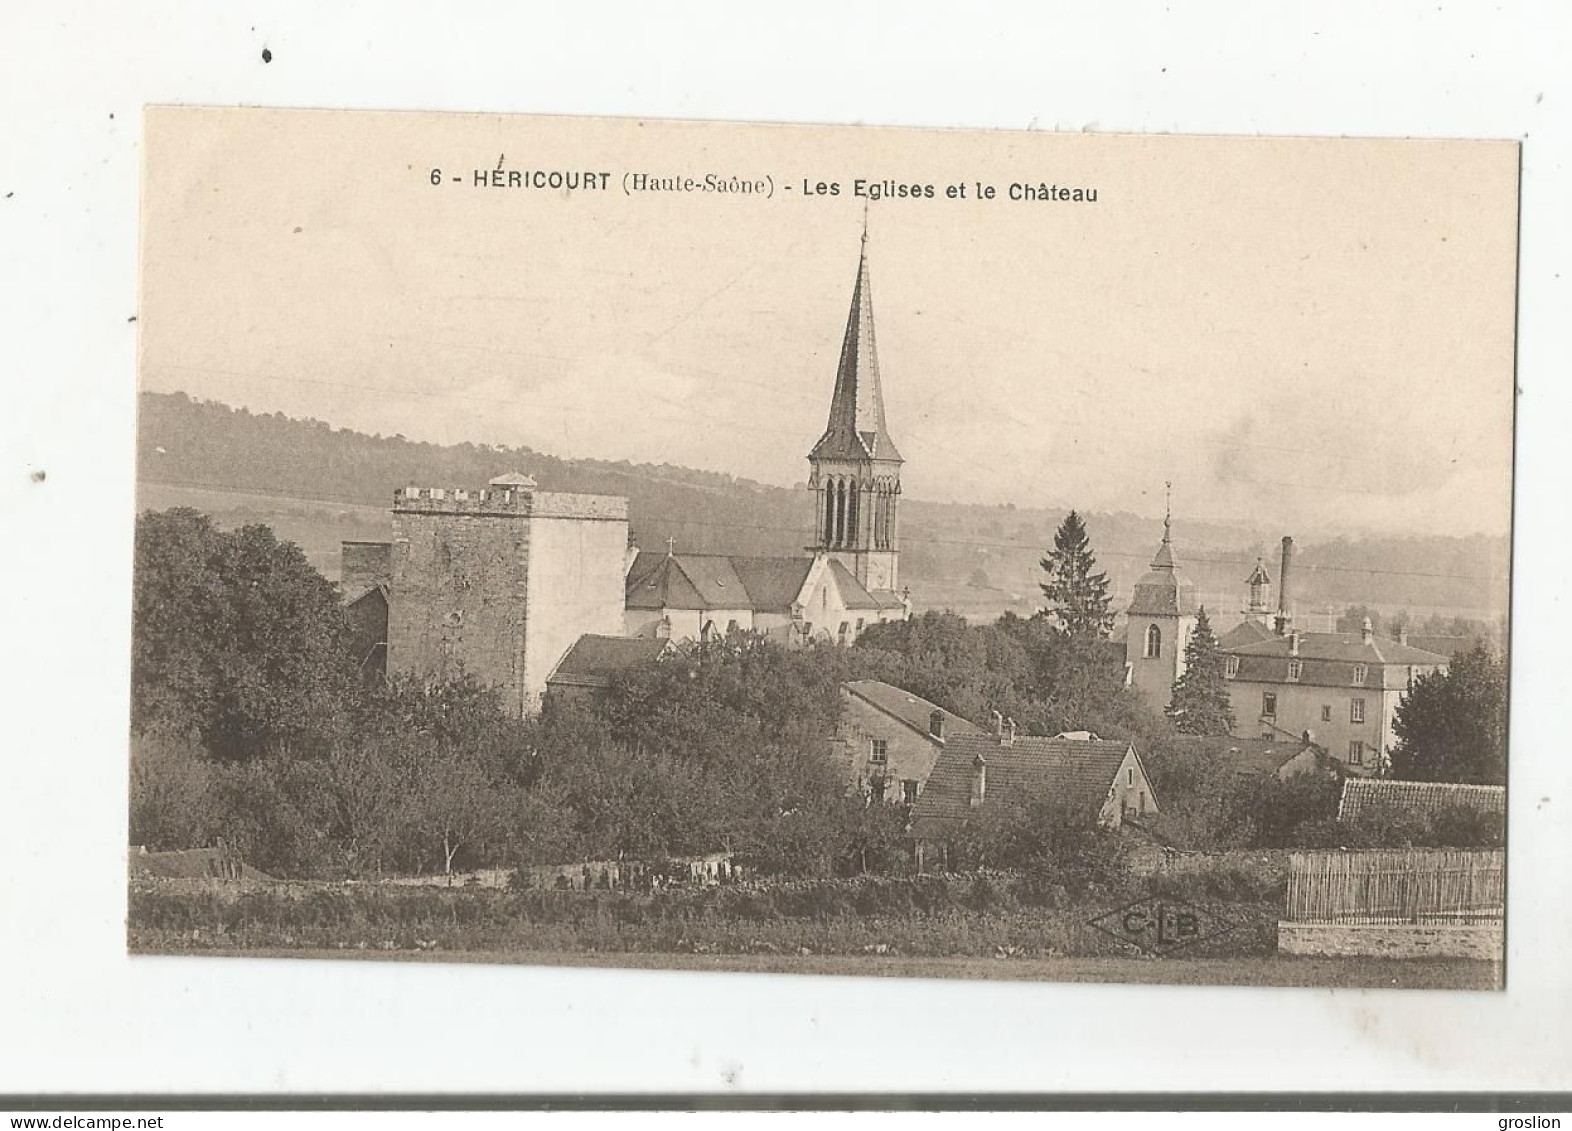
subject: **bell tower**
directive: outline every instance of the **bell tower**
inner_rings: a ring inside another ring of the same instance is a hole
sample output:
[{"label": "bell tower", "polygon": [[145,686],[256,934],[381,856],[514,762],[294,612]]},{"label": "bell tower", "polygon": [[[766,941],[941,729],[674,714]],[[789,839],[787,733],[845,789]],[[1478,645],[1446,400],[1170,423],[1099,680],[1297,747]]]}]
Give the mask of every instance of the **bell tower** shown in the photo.
[{"label": "bell tower", "polygon": [[815,497],[816,531],[812,550],[840,561],[870,593],[895,593],[898,588],[900,470],[903,462],[887,430],[877,355],[867,255],[867,232],[865,216],[860,256],[826,429],[808,456],[811,468],[809,486]]}]

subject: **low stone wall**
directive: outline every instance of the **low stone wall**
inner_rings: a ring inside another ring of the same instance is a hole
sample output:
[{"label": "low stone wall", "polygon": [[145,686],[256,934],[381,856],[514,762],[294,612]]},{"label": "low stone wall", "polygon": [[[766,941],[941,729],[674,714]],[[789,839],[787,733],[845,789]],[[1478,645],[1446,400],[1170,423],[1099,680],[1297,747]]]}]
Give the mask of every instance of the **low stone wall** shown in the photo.
[{"label": "low stone wall", "polygon": [[1443,924],[1318,924],[1283,921],[1278,924],[1278,949],[1280,954],[1306,956],[1419,958],[1466,958],[1500,962],[1504,954],[1504,927],[1502,922],[1458,925]]}]

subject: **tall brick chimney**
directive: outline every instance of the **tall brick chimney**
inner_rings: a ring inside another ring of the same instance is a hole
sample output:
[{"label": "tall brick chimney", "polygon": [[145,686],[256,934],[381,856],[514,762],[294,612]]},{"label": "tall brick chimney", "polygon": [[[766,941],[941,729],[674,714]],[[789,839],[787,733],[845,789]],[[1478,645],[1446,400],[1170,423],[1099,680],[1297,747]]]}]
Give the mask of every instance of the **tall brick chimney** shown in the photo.
[{"label": "tall brick chimney", "polygon": [[1293,542],[1292,536],[1284,536],[1282,542],[1279,587],[1278,613],[1276,619],[1276,630],[1278,635],[1284,635],[1292,619],[1291,591],[1292,579]]}]

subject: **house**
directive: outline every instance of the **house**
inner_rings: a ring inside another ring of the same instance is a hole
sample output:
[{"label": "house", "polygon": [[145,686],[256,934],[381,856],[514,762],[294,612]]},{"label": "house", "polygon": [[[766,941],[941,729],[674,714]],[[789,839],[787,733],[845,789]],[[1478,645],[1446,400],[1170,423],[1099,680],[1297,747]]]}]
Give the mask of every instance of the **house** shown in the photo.
[{"label": "house", "polygon": [[835,740],[837,755],[845,766],[850,789],[879,802],[913,804],[919,800],[937,760],[946,745],[958,735],[982,736],[983,730],[971,722],[901,688],[874,680],[857,680],[840,685],[842,709]]},{"label": "house", "polygon": [[1303,632],[1294,627],[1293,593],[1293,539],[1283,538],[1277,613],[1266,619],[1252,585],[1252,609],[1261,615],[1248,618],[1218,641],[1237,731],[1274,739],[1308,735],[1353,774],[1369,774],[1379,767],[1392,733],[1392,722],[1403,695],[1419,676],[1445,669],[1449,657],[1414,647],[1402,635],[1396,640],[1376,637],[1367,618],[1360,633]]},{"label": "house", "polygon": [[1240,732],[1252,731],[1265,737],[1310,733],[1316,742],[1357,775],[1375,771],[1393,734],[1392,725],[1401,697],[1419,676],[1446,668],[1447,658],[1394,641],[1375,637],[1367,621],[1362,633],[1302,633],[1290,627],[1286,635],[1226,649],[1224,663],[1231,704]]},{"label": "house", "polygon": [[1344,782],[1337,818],[1346,823],[1390,824],[1429,819],[1448,809],[1465,809],[1497,823],[1503,835],[1505,830],[1506,806],[1505,787],[1497,786],[1359,778],[1350,778]]},{"label": "house", "polygon": [[947,860],[949,846],[974,815],[991,807],[1005,808],[1040,797],[1058,800],[1085,815],[1085,821],[1119,829],[1127,816],[1157,815],[1162,811],[1134,745],[1123,741],[1018,736],[1013,721],[996,717],[993,733],[955,735],[947,741],[913,810],[911,829],[919,871],[933,859]]},{"label": "house", "polygon": [[1167,741],[1176,749],[1196,753],[1219,764],[1238,778],[1255,778],[1274,777],[1282,781],[1314,771],[1336,774],[1340,764],[1307,735],[1294,738],[1282,735],[1268,737],[1220,737],[1180,736]]},{"label": "house", "polygon": [[669,641],[594,634],[587,634],[580,637],[551,670],[546,679],[546,694],[558,701],[579,700],[590,698],[609,689],[615,676],[619,673],[653,664],[672,647]]}]

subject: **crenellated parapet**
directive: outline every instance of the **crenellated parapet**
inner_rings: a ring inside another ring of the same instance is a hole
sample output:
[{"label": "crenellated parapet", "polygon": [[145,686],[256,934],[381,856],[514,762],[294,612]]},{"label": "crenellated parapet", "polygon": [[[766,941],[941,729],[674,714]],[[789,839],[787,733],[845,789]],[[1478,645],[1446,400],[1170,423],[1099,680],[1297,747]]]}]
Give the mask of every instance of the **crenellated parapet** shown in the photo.
[{"label": "crenellated parapet", "polygon": [[425,487],[398,488],[394,494],[393,512],[397,514],[508,516],[616,521],[627,521],[628,503],[625,497],[587,494],[546,492],[524,487],[491,487],[480,489]]}]

